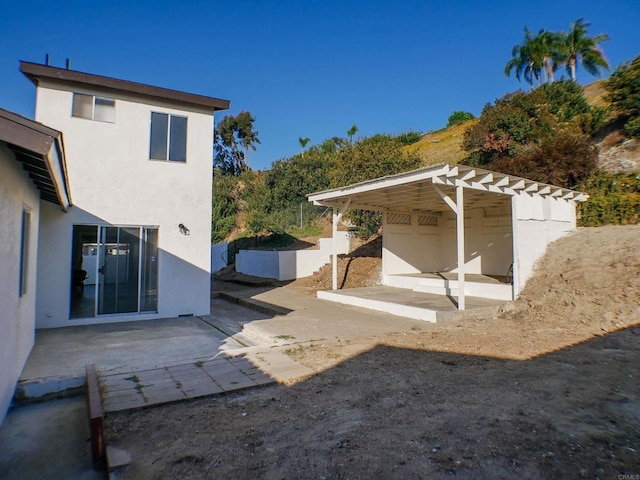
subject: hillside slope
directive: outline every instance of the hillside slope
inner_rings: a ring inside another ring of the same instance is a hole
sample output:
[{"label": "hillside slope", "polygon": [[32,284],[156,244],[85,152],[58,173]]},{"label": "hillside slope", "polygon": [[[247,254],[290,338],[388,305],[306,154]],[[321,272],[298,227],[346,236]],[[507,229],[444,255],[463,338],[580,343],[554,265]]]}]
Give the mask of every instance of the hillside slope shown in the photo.
[{"label": "hillside slope", "polygon": [[[419,141],[403,148],[407,152],[417,152],[426,166],[442,163],[460,163],[467,155],[462,146],[464,132],[468,127],[474,124],[475,119],[452,127],[426,133]],[[600,168],[613,173],[640,171],[640,141],[628,139],[623,134],[619,125],[612,124],[595,139],[600,152],[598,164]],[[592,106],[606,107],[610,104],[604,98],[606,91],[604,87],[604,80],[599,80],[584,86],[584,94],[587,100]]]},{"label": "hillside slope", "polygon": [[462,143],[465,130],[476,121],[472,120],[451,127],[427,133],[417,142],[403,148],[408,153],[418,153],[426,166],[442,163],[459,163],[465,158],[467,154],[462,148]]}]

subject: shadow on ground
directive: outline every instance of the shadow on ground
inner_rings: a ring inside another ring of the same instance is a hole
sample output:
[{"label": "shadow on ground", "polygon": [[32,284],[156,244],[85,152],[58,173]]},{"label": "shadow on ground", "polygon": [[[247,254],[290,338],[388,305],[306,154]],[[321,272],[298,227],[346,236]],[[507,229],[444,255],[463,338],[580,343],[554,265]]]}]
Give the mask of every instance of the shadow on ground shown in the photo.
[{"label": "shadow on ground", "polygon": [[110,417],[107,432],[111,444],[131,451],[135,461],[120,478],[527,478],[613,478],[626,474],[638,474],[640,429],[640,326],[623,330],[526,361],[519,361],[379,345],[305,381],[291,386],[274,386],[247,392]]}]

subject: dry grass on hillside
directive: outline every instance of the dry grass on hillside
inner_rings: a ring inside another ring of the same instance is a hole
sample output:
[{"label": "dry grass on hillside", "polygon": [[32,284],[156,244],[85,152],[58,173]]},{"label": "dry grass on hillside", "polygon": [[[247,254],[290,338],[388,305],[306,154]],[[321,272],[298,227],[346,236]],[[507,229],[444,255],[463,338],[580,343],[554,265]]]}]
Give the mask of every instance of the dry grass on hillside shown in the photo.
[{"label": "dry grass on hillside", "polygon": [[465,129],[475,122],[472,120],[452,127],[425,134],[419,141],[404,148],[407,153],[417,152],[420,156],[425,166],[433,165],[441,163],[458,163],[464,159],[467,154],[462,148],[463,137]]},{"label": "dry grass on hillside", "polygon": [[604,98],[606,91],[604,87],[604,80],[599,80],[584,86],[584,94],[586,98],[590,105],[594,106],[603,107],[610,105]]}]

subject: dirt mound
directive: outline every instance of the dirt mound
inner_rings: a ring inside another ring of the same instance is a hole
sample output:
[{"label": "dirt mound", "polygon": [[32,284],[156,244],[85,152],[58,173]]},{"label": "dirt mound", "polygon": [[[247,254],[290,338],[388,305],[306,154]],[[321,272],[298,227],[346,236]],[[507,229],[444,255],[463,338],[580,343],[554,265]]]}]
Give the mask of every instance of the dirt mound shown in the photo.
[{"label": "dirt mound", "polygon": [[[338,288],[354,288],[378,285],[381,281],[382,249],[382,236],[375,236],[367,240],[351,239],[360,245],[347,255],[339,255],[338,260]],[[290,284],[291,287],[308,289],[308,293],[314,293],[318,290],[328,290],[332,288],[332,264],[327,264],[312,276],[298,279]]]}]

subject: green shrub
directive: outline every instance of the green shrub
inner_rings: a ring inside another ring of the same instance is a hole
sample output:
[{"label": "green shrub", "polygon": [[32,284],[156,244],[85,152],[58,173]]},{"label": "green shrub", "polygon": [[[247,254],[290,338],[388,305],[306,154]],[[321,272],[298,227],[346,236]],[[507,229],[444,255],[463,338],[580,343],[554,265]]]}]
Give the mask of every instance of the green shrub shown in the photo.
[{"label": "green shrub", "polygon": [[451,127],[467,121],[471,120],[475,118],[473,114],[469,112],[461,111],[454,111],[448,118],[447,127]]},{"label": "green shrub", "polygon": [[597,226],[607,224],[637,224],[640,220],[640,173],[632,174],[614,174],[603,171],[598,171],[585,180],[578,188],[591,196],[586,202],[579,204],[579,224],[583,226]]},{"label": "green shrub", "polygon": [[491,163],[490,168],[497,171],[567,188],[575,188],[581,182],[588,178],[591,173],[595,171],[597,164],[597,150],[589,136],[578,136],[564,135],[552,138],[531,151],[513,158],[503,157]]},{"label": "green shrub", "polygon": [[606,99],[611,102],[612,106],[619,115],[626,119],[625,132],[631,136],[640,136],[640,54],[632,61],[624,64],[618,67],[604,84],[607,91]]}]

